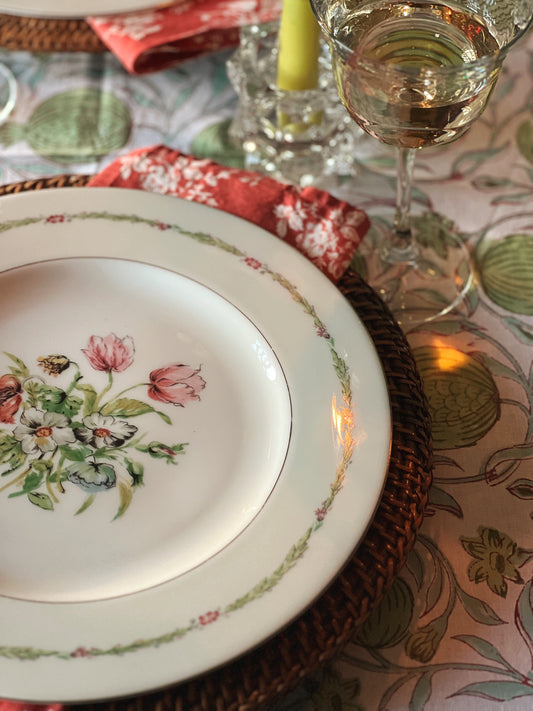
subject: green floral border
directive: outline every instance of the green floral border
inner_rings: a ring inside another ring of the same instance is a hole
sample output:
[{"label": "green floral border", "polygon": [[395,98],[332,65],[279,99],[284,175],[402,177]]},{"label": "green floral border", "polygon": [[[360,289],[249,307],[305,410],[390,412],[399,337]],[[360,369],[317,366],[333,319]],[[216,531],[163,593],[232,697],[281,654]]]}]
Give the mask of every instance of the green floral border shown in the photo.
[{"label": "green floral border", "polygon": [[313,306],[288,279],[233,245],[204,232],[191,232],[163,222],[132,215],[85,211],[78,213],[65,213],[7,221],[0,223],[0,233],[29,225],[43,223],[55,224],[80,220],[103,220],[134,224],[144,224],[155,229],[175,231],[194,240],[199,243],[219,249],[245,261],[247,265],[276,282],[289,293],[292,298],[312,320],[318,336],[326,341],[331,355],[333,367],[341,386],[343,403],[339,421],[339,434],[343,446],[342,453],[328,497],[322,502],[315,512],[313,522],[290,549],[281,563],[275,570],[243,595],[221,609],[209,611],[193,620],[186,626],[177,628],[160,636],[136,640],[128,644],[117,644],[109,648],[83,647],[67,652],[58,650],[21,646],[0,646],[0,657],[24,660],[36,660],[46,656],[65,659],[123,655],[144,649],[163,645],[182,639],[193,630],[202,628],[231,613],[244,607],[275,587],[303,556],[308,547],[311,537],[321,526],[343,484],[354,449],[352,395],[348,366],[335,350],[335,342]]}]

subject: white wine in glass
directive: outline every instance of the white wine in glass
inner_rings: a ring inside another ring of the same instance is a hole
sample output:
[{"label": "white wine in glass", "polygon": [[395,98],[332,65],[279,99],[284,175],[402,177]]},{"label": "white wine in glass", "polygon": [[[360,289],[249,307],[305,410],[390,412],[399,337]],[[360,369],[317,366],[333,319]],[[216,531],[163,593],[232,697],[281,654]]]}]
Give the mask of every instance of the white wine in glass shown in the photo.
[{"label": "white wine in glass", "polygon": [[366,132],[383,143],[399,148],[396,210],[392,228],[381,235],[380,243],[368,260],[368,280],[383,297],[401,324],[416,325],[446,313],[461,302],[471,283],[472,273],[468,252],[460,239],[451,235],[439,253],[431,248],[423,237],[414,233],[410,212],[414,162],[417,149],[449,142],[464,134],[485,108],[499,75],[506,52],[532,23],[533,0],[456,0],[449,2],[382,0],[311,0],[311,5],[330,44],[334,76],[340,98],[351,116]]}]

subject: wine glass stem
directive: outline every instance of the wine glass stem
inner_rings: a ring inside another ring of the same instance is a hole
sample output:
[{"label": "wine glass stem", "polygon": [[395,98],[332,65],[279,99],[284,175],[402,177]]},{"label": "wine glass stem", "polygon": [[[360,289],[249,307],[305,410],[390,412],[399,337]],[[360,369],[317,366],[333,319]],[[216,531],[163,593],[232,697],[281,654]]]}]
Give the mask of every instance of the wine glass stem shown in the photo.
[{"label": "wine glass stem", "polygon": [[416,149],[410,148],[400,148],[398,156],[397,190],[396,195],[396,209],[394,223],[394,228],[385,257],[388,262],[396,263],[401,262],[415,263],[419,251],[412,237],[410,212],[413,180],[414,165],[416,153]]}]

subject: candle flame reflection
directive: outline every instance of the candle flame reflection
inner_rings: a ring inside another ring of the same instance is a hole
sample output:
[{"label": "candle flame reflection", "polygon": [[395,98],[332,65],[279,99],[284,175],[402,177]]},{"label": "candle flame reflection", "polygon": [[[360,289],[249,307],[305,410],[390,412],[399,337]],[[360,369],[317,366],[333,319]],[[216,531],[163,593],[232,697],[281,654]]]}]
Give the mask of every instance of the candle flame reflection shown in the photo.
[{"label": "candle flame reflection", "polygon": [[442,345],[440,342],[436,341],[434,344],[437,350],[436,364],[439,370],[446,372],[457,370],[462,368],[468,360],[468,356],[457,349]]},{"label": "candle flame reflection", "polygon": [[338,446],[345,448],[353,446],[353,438],[354,418],[352,409],[348,407],[337,407],[336,395],[333,395],[332,402],[331,413],[333,434]]}]

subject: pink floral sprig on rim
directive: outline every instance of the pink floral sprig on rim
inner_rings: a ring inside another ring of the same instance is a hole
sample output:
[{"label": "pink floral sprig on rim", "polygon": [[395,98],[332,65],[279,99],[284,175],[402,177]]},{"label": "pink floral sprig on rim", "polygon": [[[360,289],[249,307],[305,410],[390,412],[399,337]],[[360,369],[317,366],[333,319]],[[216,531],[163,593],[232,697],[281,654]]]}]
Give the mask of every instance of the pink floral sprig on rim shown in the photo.
[{"label": "pink floral sprig on rim", "polygon": [[209,611],[203,615],[198,616],[199,621],[202,626],[205,626],[214,622],[218,619],[220,615],[219,611],[215,610],[213,611]]}]

